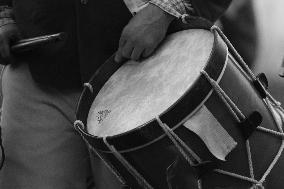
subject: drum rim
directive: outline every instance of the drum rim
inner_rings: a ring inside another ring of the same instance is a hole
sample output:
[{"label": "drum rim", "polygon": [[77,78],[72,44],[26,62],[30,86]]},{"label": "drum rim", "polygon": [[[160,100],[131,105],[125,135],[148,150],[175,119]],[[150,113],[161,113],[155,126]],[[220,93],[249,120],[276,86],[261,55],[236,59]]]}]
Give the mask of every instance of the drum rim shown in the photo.
[{"label": "drum rim", "polygon": [[[87,123],[87,117],[91,106],[96,96],[107,80],[112,76],[114,72],[118,70],[122,64],[114,62],[114,55],[108,59],[92,77],[89,82],[93,86],[94,86],[97,93],[92,93],[88,88],[84,88],[77,105],[76,116],[77,120],[79,120],[85,125],[75,125],[76,128],[82,136],[91,146],[97,150],[105,152],[109,152],[109,150],[103,141],[103,137],[96,136],[89,134],[86,127]],[[196,79],[193,85],[187,89],[187,91],[171,106],[158,116],[159,118],[171,128],[177,128],[181,125],[175,126],[194,112],[212,91],[212,87],[204,77],[200,74]],[[135,128],[123,133],[107,137],[110,144],[114,144],[118,151],[132,151],[138,149],[141,145],[141,148],[159,140],[163,137],[164,133],[155,118]],[[228,51],[225,43],[216,31],[213,31],[214,37],[213,47],[212,48],[208,59],[203,69],[215,80],[219,78],[225,67]],[[176,121],[169,120],[168,117],[176,111],[180,113],[182,104],[189,96],[193,96],[194,90],[201,91],[200,86],[202,86],[203,94],[199,94],[199,98],[192,107],[190,111],[186,112],[186,115]],[[133,144],[133,140],[132,139],[138,144]],[[104,81],[97,80],[103,78]],[[198,30],[204,30],[203,28]],[[95,80],[97,85],[95,85]]]}]

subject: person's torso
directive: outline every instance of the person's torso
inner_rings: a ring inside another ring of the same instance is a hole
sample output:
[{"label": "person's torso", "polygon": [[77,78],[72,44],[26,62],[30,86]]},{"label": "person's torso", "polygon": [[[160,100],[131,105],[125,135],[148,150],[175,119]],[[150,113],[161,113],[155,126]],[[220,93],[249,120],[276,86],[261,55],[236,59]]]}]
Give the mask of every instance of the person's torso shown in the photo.
[{"label": "person's torso", "polygon": [[78,41],[80,58],[80,62],[83,80],[84,82],[89,80],[90,76],[94,74],[94,73],[99,67],[102,64],[117,50],[121,33],[124,27],[128,22],[132,16],[122,0],[110,0],[96,1],[90,0],[85,4],[80,4],[80,1],[78,0],[76,8],[77,12]]},{"label": "person's torso", "polygon": [[103,0],[105,1],[79,0],[13,0],[13,7],[15,14],[15,18],[23,38],[26,38],[61,32],[64,32],[68,35],[65,41],[47,45],[34,51],[27,56],[23,56],[30,64],[31,70],[34,76],[38,80],[46,80],[47,84],[55,85],[62,81],[71,83],[69,85],[80,84],[81,75],[86,82],[100,65],[110,56],[114,53],[117,47],[120,35],[123,28],[127,23],[131,17],[130,13],[122,0],[117,1]]},{"label": "person's torso", "polygon": [[77,48],[76,18],[74,2],[70,0],[13,0],[13,7],[17,26],[19,27],[22,38],[29,38],[44,35],[64,32],[68,35],[65,40],[60,42],[47,44],[28,53],[19,56],[20,61],[24,61],[29,63],[32,74],[37,81],[44,84],[52,85],[80,85],[80,77]]}]

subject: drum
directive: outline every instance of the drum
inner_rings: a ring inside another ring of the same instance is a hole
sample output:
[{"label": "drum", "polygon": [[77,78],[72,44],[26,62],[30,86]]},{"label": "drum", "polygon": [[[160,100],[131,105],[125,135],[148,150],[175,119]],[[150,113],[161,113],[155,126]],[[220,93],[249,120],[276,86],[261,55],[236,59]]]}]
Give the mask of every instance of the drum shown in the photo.
[{"label": "drum", "polygon": [[263,74],[256,78],[251,72],[226,38],[216,26],[210,30],[196,29],[180,31],[168,36],[152,56],[139,62],[129,61],[122,65],[114,62],[112,57],[106,62],[85,86],[78,105],[75,127],[93,150],[99,156],[122,183],[134,189],[145,188],[165,189],[178,188],[203,188],[207,189],[220,188],[266,188],[281,189],[284,184],[284,160],[281,154],[284,147],[282,126],[284,117],[283,111],[279,104],[266,90],[267,82]]}]

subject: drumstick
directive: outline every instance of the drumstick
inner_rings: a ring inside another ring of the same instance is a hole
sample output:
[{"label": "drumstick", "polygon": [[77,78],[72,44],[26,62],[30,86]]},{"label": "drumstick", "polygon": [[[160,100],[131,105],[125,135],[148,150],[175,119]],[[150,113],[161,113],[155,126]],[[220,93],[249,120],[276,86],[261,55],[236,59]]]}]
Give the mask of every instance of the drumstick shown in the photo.
[{"label": "drumstick", "polygon": [[47,44],[64,40],[66,38],[66,34],[64,33],[58,33],[54,34],[35,37],[33,38],[23,39],[18,41],[14,44],[11,47],[11,52],[16,53],[22,52],[29,51],[43,45]]}]

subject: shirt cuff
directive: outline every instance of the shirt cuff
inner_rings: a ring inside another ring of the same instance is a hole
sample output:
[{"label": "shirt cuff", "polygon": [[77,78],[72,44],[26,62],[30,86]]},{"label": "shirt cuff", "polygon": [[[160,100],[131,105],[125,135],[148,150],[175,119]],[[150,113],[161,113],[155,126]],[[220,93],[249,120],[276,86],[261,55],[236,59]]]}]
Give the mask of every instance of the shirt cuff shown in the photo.
[{"label": "shirt cuff", "polygon": [[172,15],[177,18],[183,18],[190,15],[192,12],[193,14],[193,10],[192,6],[188,0],[152,0],[148,2],[157,6],[169,14]]}]

